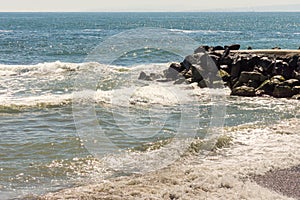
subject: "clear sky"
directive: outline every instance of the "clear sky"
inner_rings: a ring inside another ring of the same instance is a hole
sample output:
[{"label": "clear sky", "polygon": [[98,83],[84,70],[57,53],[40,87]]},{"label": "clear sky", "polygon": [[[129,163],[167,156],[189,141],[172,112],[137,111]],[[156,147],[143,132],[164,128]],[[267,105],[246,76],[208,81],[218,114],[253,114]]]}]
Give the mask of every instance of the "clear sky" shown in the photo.
[{"label": "clear sky", "polygon": [[0,11],[300,11],[300,0],[285,0],[281,1],[273,0],[0,0]]}]

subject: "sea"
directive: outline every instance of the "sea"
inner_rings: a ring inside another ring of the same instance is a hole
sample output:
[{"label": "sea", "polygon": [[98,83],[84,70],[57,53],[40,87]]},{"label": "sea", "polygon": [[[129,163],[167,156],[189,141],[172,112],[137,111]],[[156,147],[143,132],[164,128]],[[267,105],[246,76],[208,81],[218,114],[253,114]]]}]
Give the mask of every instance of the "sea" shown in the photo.
[{"label": "sea", "polygon": [[[243,124],[254,129],[258,126],[272,127],[277,122],[300,118],[300,104],[297,100],[277,99],[269,97],[230,97],[230,89],[217,87],[201,89],[194,85],[178,84],[168,81],[151,81],[139,80],[141,71],[159,78],[172,62],[180,62],[200,45],[221,46],[235,44],[240,44],[242,49],[270,49],[274,47],[285,49],[298,49],[300,45],[300,13],[269,12],[265,13],[248,12],[238,13],[189,12],[175,13],[167,12],[149,13],[23,13],[0,13],[0,199],[20,199],[66,188],[98,182],[113,177],[156,170],[171,164],[183,153],[190,138],[213,138],[220,133],[221,127],[238,127]],[[164,154],[152,154],[160,149]]]}]

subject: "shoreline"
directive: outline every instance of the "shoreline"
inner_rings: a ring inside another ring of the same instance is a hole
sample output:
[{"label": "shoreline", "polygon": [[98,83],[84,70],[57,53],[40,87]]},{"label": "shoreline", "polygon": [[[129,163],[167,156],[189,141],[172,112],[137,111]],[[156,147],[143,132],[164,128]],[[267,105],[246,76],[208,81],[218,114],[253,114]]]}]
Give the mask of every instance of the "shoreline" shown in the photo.
[{"label": "shoreline", "polygon": [[[198,154],[192,153],[182,157],[171,165],[163,169],[145,174],[127,176],[106,180],[102,183],[66,189],[57,192],[49,193],[37,199],[44,200],[69,199],[268,199],[293,199],[293,198],[261,186],[253,180],[253,176],[261,176],[271,171],[289,168],[300,165],[300,135],[296,133],[298,120],[297,118],[276,124],[271,128],[267,127],[248,127],[243,125],[236,127],[226,128],[224,134],[234,138],[230,148],[225,148],[219,149],[204,158],[200,158]],[[270,183],[274,180],[269,178]],[[285,133],[280,132],[285,129]]]}]

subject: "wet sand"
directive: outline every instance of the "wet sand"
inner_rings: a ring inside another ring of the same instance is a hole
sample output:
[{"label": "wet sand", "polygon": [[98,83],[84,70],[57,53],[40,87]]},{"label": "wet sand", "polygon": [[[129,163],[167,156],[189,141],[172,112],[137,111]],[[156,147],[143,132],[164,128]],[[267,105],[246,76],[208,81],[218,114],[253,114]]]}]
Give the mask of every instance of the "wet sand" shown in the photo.
[{"label": "wet sand", "polygon": [[[184,199],[188,200],[193,199],[247,199],[251,200],[260,199],[268,200],[279,199],[297,199],[299,192],[297,189],[299,183],[295,174],[299,174],[299,168],[294,166],[300,166],[300,147],[299,120],[295,119],[277,124],[272,127],[262,127],[250,125],[246,125],[230,128],[225,128],[224,134],[231,136],[233,140],[230,147],[220,149],[203,158],[194,153],[190,153],[182,157],[170,166],[160,170],[141,175],[136,175],[121,177],[103,181],[99,183],[80,187],[67,189],[52,193],[47,194],[39,199],[114,199]],[[282,190],[276,190],[284,185],[283,189],[290,188],[286,192]],[[274,187],[267,188],[266,185],[273,185]],[[282,170],[287,168],[291,168],[288,171]],[[296,186],[296,190],[291,188]],[[269,171],[276,172],[271,174]]]},{"label": "wet sand", "polygon": [[253,179],[260,185],[264,187],[272,189],[276,191],[285,195],[293,197],[297,199],[300,199],[300,164],[299,166],[295,166],[288,169],[283,169],[272,171],[267,172],[265,175],[256,176],[255,175]]}]

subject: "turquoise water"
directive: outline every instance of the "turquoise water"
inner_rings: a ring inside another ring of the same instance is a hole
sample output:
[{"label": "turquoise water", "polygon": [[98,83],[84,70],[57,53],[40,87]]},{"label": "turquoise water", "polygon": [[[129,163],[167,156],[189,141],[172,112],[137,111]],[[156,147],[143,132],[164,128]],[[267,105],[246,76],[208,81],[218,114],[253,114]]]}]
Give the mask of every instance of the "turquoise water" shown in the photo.
[{"label": "turquoise water", "polygon": [[[172,137],[181,131],[179,125],[183,115],[182,110],[190,110],[191,102],[183,100],[181,110],[171,100],[181,99],[185,91],[189,91],[188,86],[175,86],[171,83],[160,84],[152,82],[142,82],[137,80],[140,71],[160,73],[168,67],[168,62],[181,61],[183,57],[158,49],[145,48],[130,52],[126,52],[111,65],[105,66],[98,60],[94,60],[100,63],[93,63],[86,59],[94,48],[114,35],[130,29],[145,27],[163,28],[172,33],[193,38],[198,44],[225,45],[238,42],[244,50],[250,45],[255,49],[278,47],[297,50],[300,45],[300,13],[0,13],[0,162],[0,199],[7,199],[28,194],[38,194],[66,187],[100,180],[104,177],[114,176],[113,172],[102,168],[78,132],[78,121],[74,120],[74,92],[77,88],[75,82],[89,70],[101,70],[97,73],[105,74],[97,82],[98,87],[93,104],[96,118],[107,136],[121,149],[138,148],[145,144],[153,143]],[[274,122],[299,116],[299,103],[291,100],[265,98],[251,98],[229,97],[227,92],[221,99],[226,109],[220,111],[221,118],[225,119],[225,126],[235,126],[243,124],[270,124]],[[196,136],[203,137],[211,124],[214,107],[210,91],[206,91],[201,95],[191,95],[196,97],[195,111],[189,122],[191,128],[196,130]],[[133,97],[129,89],[133,86],[142,90],[135,91]],[[96,175],[100,178],[91,181],[91,175]],[[101,146],[97,151],[106,151]],[[145,99],[147,92],[151,97]],[[178,89],[172,93],[172,88]]]}]

